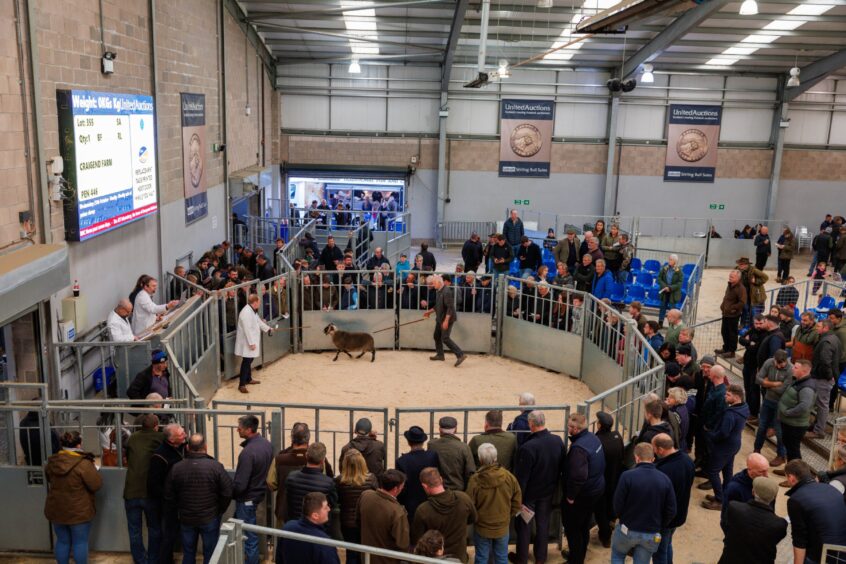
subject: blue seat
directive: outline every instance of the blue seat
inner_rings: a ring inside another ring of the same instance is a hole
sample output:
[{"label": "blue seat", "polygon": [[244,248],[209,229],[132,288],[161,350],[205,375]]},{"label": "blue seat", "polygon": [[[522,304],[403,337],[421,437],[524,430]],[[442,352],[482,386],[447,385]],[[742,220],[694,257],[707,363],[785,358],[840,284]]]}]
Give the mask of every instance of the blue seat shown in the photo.
[{"label": "blue seat", "polygon": [[625,303],[629,304],[633,301],[638,301],[643,302],[645,298],[646,294],[646,289],[642,286],[635,284],[628,286],[625,299]]},{"label": "blue seat", "polygon": [[625,288],[623,284],[617,283],[613,283],[610,298],[611,301],[615,303],[620,303],[624,301],[625,297]]},{"label": "blue seat", "polygon": [[648,288],[654,286],[654,279],[652,274],[648,272],[642,272],[636,276],[636,284],[643,287]]},{"label": "blue seat", "polygon": [[632,271],[638,271],[642,270],[643,267],[641,259],[635,257],[631,259],[630,266]]},{"label": "blue seat", "polygon": [[816,308],[811,308],[809,309],[815,313],[818,320],[827,317],[829,310],[835,307],[835,299],[831,296],[824,296]]},{"label": "blue seat", "polygon": [[643,265],[643,269],[650,273],[657,274],[661,268],[661,263],[657,260],[651,259],[646,261],[645,261]]},{"label": "blue seat", "polygon": [[798,307],[794,306],[794,318],[797,322],[801,320],[801,316],[800,311]]},{"label": "blue seat", "polygon": [[686,279],[690,277],[697,265],[690,263],[686,264],[684,264],[681,269]]},{"label": "blue seat", "polygon": [[651,307],[660,307],[661,305],[659,289],[655,287],[645,288],[646,299],[645,297],[644,305]]}]

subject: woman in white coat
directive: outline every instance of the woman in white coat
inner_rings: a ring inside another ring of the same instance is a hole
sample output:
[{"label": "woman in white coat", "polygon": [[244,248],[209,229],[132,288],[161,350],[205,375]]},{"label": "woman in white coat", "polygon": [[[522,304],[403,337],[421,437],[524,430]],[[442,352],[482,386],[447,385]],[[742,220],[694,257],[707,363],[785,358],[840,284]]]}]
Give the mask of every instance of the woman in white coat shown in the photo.
[{"label": "woman in white coat", "polygon": [[248,299],[248,304],[241,310],[238,319],[234,354],[242,358],[240,370],[239,392],[248,393],[246,386],[250,384],[259,384],[260,382],[251,378],[251,365],[254,359],[261,355],[261,331],[272,334],[271,327],[260,318],[257,312],[261,304],[261,298],[256,294],[251,294]]}]

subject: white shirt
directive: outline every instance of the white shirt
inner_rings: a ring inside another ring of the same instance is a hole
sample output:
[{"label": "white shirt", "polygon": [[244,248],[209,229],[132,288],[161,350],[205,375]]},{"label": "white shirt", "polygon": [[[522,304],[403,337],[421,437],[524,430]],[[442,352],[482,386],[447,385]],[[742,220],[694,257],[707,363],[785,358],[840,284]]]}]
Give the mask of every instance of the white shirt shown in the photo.
[{"label": "white shirt", "polygon": [[136,296],[134,306],[134,311],[131,325],[134,335],[139,335],[156,323],[156,318],[158,314],[164,313],[168,310],[166,305],[158,305],[153,302],[151,296],[146,290],[142,289]]},{"label": "white shirt", "polygon": [[107,318],[107,326],[110,336],[110,340],[116,342],[130,342],[134,340],[134,335],[129,321],[119,315],[116,311],[112,310]]},{"label": "white shirt", "polygon": [[[259,316],[257,312],[253,309],[251,305],[247,304],[242,309],[239,315],[234,352],[235,355],[244,358],[258,358],[261,354],[261,332],[269,332],[271,329]],[[251,345],[255,345],[255,349],[250,349]]]}]

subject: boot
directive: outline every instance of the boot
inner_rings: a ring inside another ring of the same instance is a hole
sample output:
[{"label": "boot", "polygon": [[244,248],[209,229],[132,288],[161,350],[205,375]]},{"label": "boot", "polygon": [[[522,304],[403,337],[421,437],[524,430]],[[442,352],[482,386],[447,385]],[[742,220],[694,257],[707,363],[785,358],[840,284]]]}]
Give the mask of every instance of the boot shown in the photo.
[{"label": "boot", "polygon": [[246,394],[249,393],[249,392],[246,386],[239,386],[239,392]]},{"label": "boot", "polygon": [[703,501],[700,505],[704,508],[710,510],[720,511],[722,509],[722,505],[720,501],[714,500],[712,501]]},{"label": "boot", "polygon": [[445,359],[446,358],[442,355],[436,355],[429,357],[429,360],[436,361],[444,361]]},{"label": "boot", "polygon": [[709,490],[713,489],[713,485],[711,484],[710,480],[703,482],[698,485],[697,488],[701,490]]},{"label": "boot", "polygon": [[779,456],[778,456],[773,459],[769,463],[771,467],[778,467],[784,465],[786,461],[783,457]]}]

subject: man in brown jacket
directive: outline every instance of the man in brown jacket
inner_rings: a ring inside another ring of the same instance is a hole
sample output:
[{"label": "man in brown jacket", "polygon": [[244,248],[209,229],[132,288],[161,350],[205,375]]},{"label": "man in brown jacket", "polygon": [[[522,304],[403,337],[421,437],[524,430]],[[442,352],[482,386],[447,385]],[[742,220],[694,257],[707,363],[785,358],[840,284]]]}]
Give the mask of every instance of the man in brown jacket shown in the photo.
[{"label": "man in brown jacket", "polygon": [[720,307],[722,314],[721,332],[723,341],[723,348],[715,351],[718,355],[730,358],[734,356],[738,346],[738,327],[741,315],[747,300],[746,290],[741,281],[741,272],[733,269],[729,274],[729,280],[723,300]]},{"label": "man in brown jacket", "polygon": [[470,479],[466,493],[477,509],[477,521],[474,527],[474,542],[477,561],[488,562],[492,552],[494,562],[506,562],[508,552],[509,528],[511,518],[519,513],[522,502],[522,494],[515,476],[497,463],[498,455],[496,447],[490,443],[484,443],[478,447],[479,469]]},{"label": "man in brown jacket", "polygon": [[385,463],[387,456],[386,449],[384,443],[376,439],[372,429],[372,422],[367,418],[361,418],[356,422],[354,430],[355,434],[354,438],[346,445],[342,449],[338,462],[338,466],[340,467],[346,453],[351,449],[358,450],[363,456],[367,465],[368,471],[378,476],[385,468]]},{"label": "man in brown jacket", "polygon": [[[379,489],[364,491],[359,500],[356,512],[356,520],[361,532],[361,544],[394,551],[405,552],[409,546],[409,526],[406,511],[396,498],[403,489],[406,477],[401,471],[390,469],[378,476]],[[399,564],[400,560],[372,555],[370,559],[371,564]]]},{"label": "man in brown jacket", "polygon": [[437,452],[439,459],[439,468],[446,488],[460,491],[464,491],[469,478],[476,468],[470,448],[456,436],[457,420],[453,417],[447,416],[439,419],[439,438],[430,440],[428,444],[428,450]]},{"label": "man in brown jacket", "polygon": [[445,489],[443,480],[437,469],[429,467],[420,472],[420,481],[429,499],[417,508],[411,528],[411,543],[415,544],[427,530],[437,530],[445,537],[444,550],[445,556],[457,558],[466,564],[468,560],[467,549],[467,525],[475,523],[477,516],[476,508],[470,499],[464,492]]},{"label": "man in brown jacket", "polygon": [[481,444],[489,443],[496,447],[499,463],[507,471],[512,471],[513,465],[513,460],[517,450],[517,440],[515,435],[509,432],[503,431],[502,427],[503,415],[501,410],[493,410],[486,413],[483,433],[474,437],[470,440],[469,445],[476,467],[480,467],[480,461],[477,452]]}]

